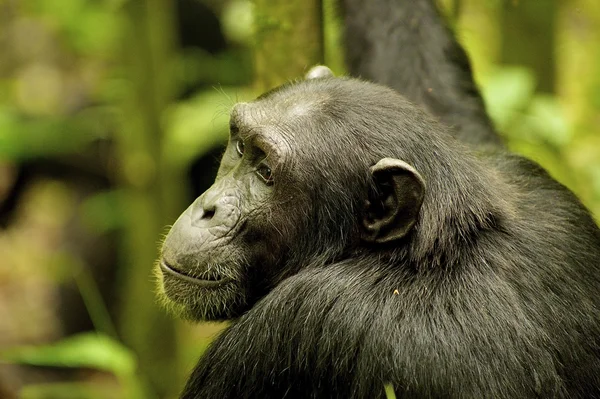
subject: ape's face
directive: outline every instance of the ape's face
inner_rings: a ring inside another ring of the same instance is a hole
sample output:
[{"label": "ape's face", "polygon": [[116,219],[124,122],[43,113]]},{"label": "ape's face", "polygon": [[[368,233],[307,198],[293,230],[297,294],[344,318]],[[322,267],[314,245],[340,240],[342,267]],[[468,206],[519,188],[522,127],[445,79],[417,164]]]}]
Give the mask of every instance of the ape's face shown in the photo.
[{"label": "ape's face", "polygon": [[[230,139],[214,185],[201,196],[180,216],[165,239],[158,267],[160,285],[166,304],[184,317],[195,319],[218,319],[234,317],[247,309],[281,280],[314,262],[328,262],[364,241],[388,241],[406,233],[414,224],[422,195],[418,189],[416,200],[406,205],[396,195],[411,197],[410,190],[422,183],[417,172],[400,161],[388,159],[378,163],[365,149],[357,149],[361,140],[369,140],[367,133],[345,125],[345,120],[330,106],[333,96],[319,86],[304,82],[301,90],[288,86],[260,98],[253,103],[236,105],[231,114]],[[397,191],[396,175],[409,177]],[[411,220],[399,220],[398,212],[408,216]]]},{"label": "ape's face", "polygon": [[289,146],[270,120],[267,112],[263,118],[254,118],[243,109],[262,107],[260,102],[253,104],[239,104],[232,112],[230,126],[230,138],[214,184],[189,207],[177,220],[165,240],[159,265],[162,287],[168,303],[186,318],[209,319],[231,318],[247,308],[250,303],[273,285],[273,281],[280,272],[274,268],[283,259],[294,238],[294,229],[278,225],[292,219],[293,198],[277,198],[276,186],[290,184],[283,181],[280,167],[286,156],[285,151]]}]

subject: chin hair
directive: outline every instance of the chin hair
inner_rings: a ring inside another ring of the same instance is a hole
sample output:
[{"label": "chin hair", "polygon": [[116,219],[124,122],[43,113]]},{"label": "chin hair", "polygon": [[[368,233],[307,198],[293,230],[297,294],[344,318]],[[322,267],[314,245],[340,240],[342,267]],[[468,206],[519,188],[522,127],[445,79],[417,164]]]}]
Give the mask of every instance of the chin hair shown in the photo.
[{"label": "chin hair", "polygon": [[152,268],[156,284],[156,294],[159,305],[169,313],[186,320],[193,321],[216,321],[232,319],[240,315],[247,308],[247,301],[243,289],[236,280],[226,284],[222,287],[208,289],[195,287],[193,283],[172,280],[167,283],[158,263]]}]

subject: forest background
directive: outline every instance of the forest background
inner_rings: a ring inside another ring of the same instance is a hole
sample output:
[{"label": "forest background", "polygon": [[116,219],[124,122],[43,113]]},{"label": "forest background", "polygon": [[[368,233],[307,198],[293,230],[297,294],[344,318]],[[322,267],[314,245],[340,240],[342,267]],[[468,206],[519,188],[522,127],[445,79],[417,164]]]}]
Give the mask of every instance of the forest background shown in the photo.
[{"label": "forest background", "polygon": [[[313,64],[326,63],[338,74],[344,74],[340,20],[333,0],[0,0],[0,398],[174,398],[210,339],[224,326],[219,324],[192,325],[172,318],[157,305],[151,273],[159,241],[180,212],[210,185],[227,135],[227,115],[234,102],[252,98],[266,89],[303,75]],[[600,220],[600,3],[596,0],[445,0],[439,2],[449,22],[469,54],[490,115],[510,148],[542,164],[555,178],[573,190]]]}]

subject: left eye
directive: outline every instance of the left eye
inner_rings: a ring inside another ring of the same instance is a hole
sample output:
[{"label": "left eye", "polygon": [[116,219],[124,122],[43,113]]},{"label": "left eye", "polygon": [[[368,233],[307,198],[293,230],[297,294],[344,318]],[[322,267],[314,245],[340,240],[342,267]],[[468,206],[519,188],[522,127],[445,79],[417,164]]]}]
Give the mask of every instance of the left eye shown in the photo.
[{"label": "left eye", "polygon": [[263,163],[262,163],[257,167],[256,172],[266,184],[270,185],[273,184],[272,172],[270,167]]},{"label": "left eye", "polygon": [[243,140],[237,140],[236,145],[236,149],[237,153],[241,156],[244,154],[245,146]]}]

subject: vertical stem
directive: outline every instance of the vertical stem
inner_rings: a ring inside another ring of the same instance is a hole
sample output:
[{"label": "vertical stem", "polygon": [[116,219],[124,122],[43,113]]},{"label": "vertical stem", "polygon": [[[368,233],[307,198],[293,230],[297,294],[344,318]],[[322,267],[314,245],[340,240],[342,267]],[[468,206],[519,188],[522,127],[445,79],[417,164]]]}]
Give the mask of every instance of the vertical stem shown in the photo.
[{"label": "vertical stem", "polygon": [[292,79],[299,78],[312,66],[323,62],[323,46],[322,7],[321,0],[290,1],[286,0],[255,0],[255,11],[256,43],[255,54],[256,88],[261,92],[268,90]]},{"label": "vertical stem", "polygon": [[126,20],[124,36],[123,63],[128,85],[124,94],[121,131],[115,136],[120,157],[120,177],[125,193],[125,214],[128,218],[124,235],[119,281],[121,312],[119,322],[120,332],[124,342],[137,353],[141,371],[158,397],[174,396],[181,381],[178,373],[175,334],[173,321],[156,305],[154,283],[151,273],[157,254],[157,246],[165,226],[173,217],[173,201],[166,191],[170,172],[162,157],[163,132],[161,128],[161,113],[173,97],[171,65],[174,23],[170,0],[128,0],[123,7]]},{"label": "vertical stem", "polygon": [[502,54],[501,59],[504,64],[516,64],[523,65],[532,69],[538,79],[538,90],[542,92],[551,93],[555,91],[555,72],[554,55],[556,32],[557,10],[558,9],[556,0],[512,0],[505,1],[502,16]]}]

